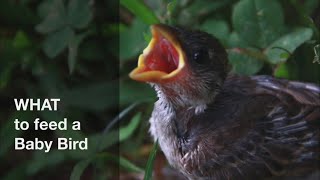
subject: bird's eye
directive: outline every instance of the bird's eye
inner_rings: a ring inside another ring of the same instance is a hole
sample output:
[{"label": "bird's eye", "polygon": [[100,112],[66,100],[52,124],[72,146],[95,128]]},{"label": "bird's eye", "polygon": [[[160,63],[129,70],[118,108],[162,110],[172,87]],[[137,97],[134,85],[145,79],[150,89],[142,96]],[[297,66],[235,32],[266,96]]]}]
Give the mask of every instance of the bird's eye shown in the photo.
[{"label": "bird's eye", "polygon": [[201,64],[202,63],[203,63],[209,59],[209,55],[207,50],[202,49],[197,51],[193,54],[193,57],[194,61]]}]

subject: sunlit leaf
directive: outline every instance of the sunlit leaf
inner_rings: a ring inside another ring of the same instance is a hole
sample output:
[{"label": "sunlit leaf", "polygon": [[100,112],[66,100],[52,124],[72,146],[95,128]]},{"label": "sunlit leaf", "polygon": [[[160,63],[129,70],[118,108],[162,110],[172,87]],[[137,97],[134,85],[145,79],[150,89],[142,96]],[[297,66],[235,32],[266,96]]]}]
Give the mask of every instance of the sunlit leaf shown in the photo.
[{"label": "sunlit leaf", "polygon": [[283,53],[282,54],[281,52],[280,57],[284,59],[288,59],[290,56],[290,54],[286,52]]},{"label": "sunlit leaf", "polygon": [[268,57],[271,63],[277,63],[286,61],[289,56],[281,56],[281,54],[286,53],[293,53],[294,50],[312,37],[312,30],[309,28],[298,28],[292,32],[281,37],[274,42],[267,48],[265,53]]},{"label": "sunlit leaf", "polygon": [[280,64],[279,64],[275,70],[273,74],[275,77],[283,78],[287,78],[288,80],[289,76],[289,73],[288,66],[284,63]]}]

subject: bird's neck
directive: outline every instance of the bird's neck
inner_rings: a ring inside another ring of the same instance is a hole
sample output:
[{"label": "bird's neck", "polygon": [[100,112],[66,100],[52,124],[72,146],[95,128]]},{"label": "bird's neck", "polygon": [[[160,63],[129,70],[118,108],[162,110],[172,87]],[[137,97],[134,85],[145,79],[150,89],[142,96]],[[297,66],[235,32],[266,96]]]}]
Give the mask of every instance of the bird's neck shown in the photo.
[{"label": "bird's neck", "polygon": [[172,107],[172,103],[167,103],[166,100],[161,98],[155,103],[153,112],[151,117],[149,121],[150,123],[150,133],[153,137],[155,142],[157,140],[161,148],[168,160],[170,164],[175,164],[177,155],[174,150],[177,148],[177,138],[175,133],[174,132],[174,125],[175,111]]},{"label": "bird's neck", "polygon": [[207,105],[213,102],[215,97],[218,93],[217,91],[205,92],[208,91],[204,88],[190,84],[182,85],[184,84],[170,84],[166,85],[153,85],[157,93],[159,100],[160,101],[169,106],[174,110],[185,109],[194,109],[196,113],[198,113],[202,112],[206,109]]}]

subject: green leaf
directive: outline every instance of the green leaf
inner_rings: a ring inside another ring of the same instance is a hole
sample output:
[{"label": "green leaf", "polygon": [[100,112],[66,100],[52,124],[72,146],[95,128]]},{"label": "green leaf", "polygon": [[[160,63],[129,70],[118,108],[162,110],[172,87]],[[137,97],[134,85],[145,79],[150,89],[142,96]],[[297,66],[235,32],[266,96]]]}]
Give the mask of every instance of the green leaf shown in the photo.
[{"label": "green leaf", "polygon": [[120,4],[125,7],[129,10],[135,15],[139,18],[145,23],[149,25],[159,23],[159,21],[157,17],[155,15],[152,10],[147,7],[142,1],[136,0],[120,0]]},{"label": "green leaf", "polygon": [[55,0],[43,0],[45,1],[41,2],[37,8],[37,12],[40,17],[44,19],[45,18],[46,18],[51,9],[54,5],[54,3],[56,3],[59,1]]},{"label": "green leaf", "polygon": [[132,103],[139,101],[146,100],[154,100],[156,96],[154,91],[149,85],[141,83],[135,82],[131,80],[132,81],[120,81],[120,105],[124,105]]},{"label": "green leaf", "polygon": [[178,6],[180,7],[176,18],[177,24],[185,26],[193,27],[200,23],[201,22],[206,18],[211,15],[216,13],[221,7],[221,9],[231,3],[232,0],[216,1],[199,0],[197,1],[178,1],[179,5]]},{"label": "green leaf", "polygon": [[286,52],[282,53],[281,52],[280,57],[286,59],[290,57],[290,54]]},{"label": "green leaf", "polygon": [[135,115],[127,126],[120,128],[119,133],[119,142],[121,142],[125,140],[131,136],[136,128],[137,128],[141,119],[141,112],[140,112]]},{"label": "green leaf", "polygon": [[[65,7],[62,0],[53,0],[52,3],[45,2],[47,3],[39,6],[39,10],[38,11],[42,14],[46,12],[47,14],[45,18],[40,24],[36,26],[36,30],[41,33],[45,34],[50,33],[59,29],[63,27],[67,24],[66,19],[66,12]],[[50,3],[50,7],[49,5]]]},{"label": "green leaf", "polygon": [[172,1],[168,3],[167,8],[167,12],[170,14],[172,14],[177,6],[178,2],[177,4],[177,0],[172,0]]},{"label": "green leaf", "polygon": [[151,41],[152,39],[152,37],[151,32],[147,33],[144,32],[143,35],[145,42],[147,42],[147,43]]},{"label": "green leaf", "polygon": [[74,32],[71,28],[67,27],[65,28],[63,28],[63,29],[48,35],[44,42],[43,47],[43,49],[46,54],[49,58],[53,58],[57,56],[59,54],[68,46],[69,40],[73,38],[74,34]]},{"label": "green leaf", "polygon": [[171,25],[175,25],[176,23],[176,19],[175,14],[176,16],[175,12],[178,6],[178,2],[177,0],[173,0],[167,4],[167,8],[168,24]]},{"label": "green leaf", "polygon": [[71,74],[73,73],[77,58],[78,52],[78,46],[81,40],[77,40],[79,39],[75,36],[73,36],[73,37],[70,41],[68,45],[68,51],[69,49],[68,57],[68,61],[69,73]]},{"label": "green leaf", "polygon": [[284,78],[288,79],[290,77],[289,74],[288,66],[284,63],[282,63],[278,65],[273,74],[274,76],[280,78]]},{"label": "green leaf", "polygon": [[70,24],[72,27],[80,29],[84,28],[88,25],[91,20],[93,16],[91,9],[90,10],[89,0],[70,0],[68,4],[68,10],[67,14],[68,24]]},{"label": "green leaf", "polygon": [[248,46],[246,42],[244,40],[240,39],[240,38],[237,32],[232,32],[229,36],[229,38],[227,40],[228,47],[243,48],[247,47]]},{"label": "green leaf", "polygon": [[93,160],[91,159],[86,159],[82,161],[81,161],[75,165],[75,166],[72,171],[70,178],[70,180],[80,180],[81,176],[83,173],[83,172],[91,162]]},{"label": "green leaf", "polygon": [[210,2],[202,0],[203,1],[195,1],[190,5],[186,8],[186,11],[195,17],[199,17],[200,15],[207,14],[211,12],[217,11],[218,9],[223,7],[224,6],[225,6],[231,2],[230,0],[218,1],[210,1]]},{"label": "green leaf", "polygon": [[242,0],[235,5],[232,17],[233,26],[235,30],[239,35],[241,39],[245,40],[248,44],[253,46],[263,48],[268,46],[272,42],[279,37],[284,26],[284,22],[283,11],[278,1],[274,0],[267,0],[269,1],[261,0]]},{"label": "green leaf", "polygon": [[13,47],[20,49],[22,49],[30,46],[31,44],[31,43],[27,35],[22,31],[18,31],[15,36],[13,40]]},{"label": "green leaf", "polygon": [[68,51],[69,49],[68,58],[68,65],[70,74],[72,74],[73,73],[77,58],[78,52],[78,48],[83,39],[89,34],[87,33],[81,33],[83,34],[73,36],[72,35],[68,45]]},{"label": "green leaf", "polygon": [[200,29],[215,36],[216,37],[220,40],[227,40],[227,39],[229,36],[229,28],[227,22],[222,20],[217,20],[211,19],[206,21],[201,25]]},{"label": "green leaf", "polygon": [[313,32],[310,28],[298,28],[292,32],[281,37],[270,45],[266,50],[265,53],[271,63],[277,64],[277,63],[286,61],[287,60],[289,56],[283,56],[280,54],[287,53],[293,53],[294,50],[306,41],[311,39]]},{"label": "green leaf", "polygon": [[120,60],[126,60],[135,56],[142,52],[143,48],[146,47],[147,43],[145,41],[142,33],[148,30],[148,26],[145,24],[140,20],[136,18],[137,19],[133,20],[132,25],[128,28],[122,32],[120,34]]},{"label": "green leaf", "polygon": [[153,168],[154,160],[155,160],[158,148],[158,141],[156,141],[149,156],[145,170],[144,180],[152,180],[152,176]]},{"label": "green leaf", "polygon": [[250,52],[252,51],[252,53],[243,52],[244,50],[240,50],[234,51],[236,50],[232,50],[228,52],[228,55],[229,61],[232,65],[234,73],[235,72],[239,74],[248,75],[252,75],[258,72],[263,66],[263,61],[257,58],[256,58],[251,54],[255,53],[259,54],[259,51],[253,50],[250,50]]}]

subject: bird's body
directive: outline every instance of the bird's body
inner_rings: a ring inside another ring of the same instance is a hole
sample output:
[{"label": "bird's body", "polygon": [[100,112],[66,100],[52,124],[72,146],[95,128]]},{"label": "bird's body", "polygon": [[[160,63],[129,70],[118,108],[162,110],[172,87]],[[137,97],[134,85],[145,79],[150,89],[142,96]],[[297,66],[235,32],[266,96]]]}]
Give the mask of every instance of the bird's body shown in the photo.
[{"label": "bird's body", "polygon": [[268,76],[255,76],[247,77],[228,74],[227,56],[225,51],[215,38],[204,32],[186,30],[163,25],[154,25],[153,30],[154,38],[140,57],[138,67],[129,75],[134,79],[150,83],[156,89],[159,99],[155,104],[150,121],[150,131],[154,139],[157,140],[170,165],[177,169],[189,179],[213,179],[217,180],[232,179],[259,179],[277,176],[298,176],[319,170],[318,162],[319,160],[320,90],[319,86],[311,84],[278,79]]},{"label": "bird's body", "polygon": [[220,94],[216,96],[215,101],[202,112],[196,114],[195,108],[182,108],[170,107],[170,103],[166,102],[160,97],[154,108],[150,122],[151,126],[150,131],[155,140],[157,139],[170,164],[176,168],[181,170],[183,174],[191,179],[258,179],[262,177],[277,176],[298,176],[309,172],[317,168],[319,157],[319,130],[320,112],[319,87],[309,84],[279,80],[266,76],[243,77],[237,76],[232,76],[226,80]]}]

